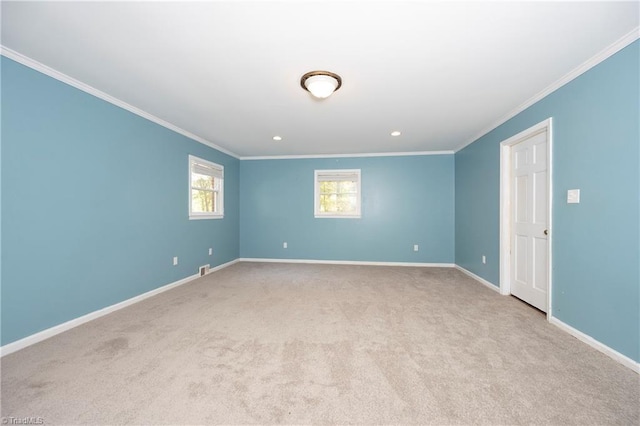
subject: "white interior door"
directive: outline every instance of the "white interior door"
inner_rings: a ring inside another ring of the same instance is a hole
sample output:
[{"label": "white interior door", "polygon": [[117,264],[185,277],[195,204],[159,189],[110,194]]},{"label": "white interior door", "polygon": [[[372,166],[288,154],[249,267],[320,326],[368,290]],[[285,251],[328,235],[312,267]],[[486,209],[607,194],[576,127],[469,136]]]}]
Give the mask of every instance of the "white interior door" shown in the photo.
[{"label": "white interior door", "polygon": [[516,144],[511,147],[511,241],[511,294],[547,313],[548,271],[548,230],[547,226],[548,214],[547,202],[548,198],[547,143],[547,133],[542,131]]}]

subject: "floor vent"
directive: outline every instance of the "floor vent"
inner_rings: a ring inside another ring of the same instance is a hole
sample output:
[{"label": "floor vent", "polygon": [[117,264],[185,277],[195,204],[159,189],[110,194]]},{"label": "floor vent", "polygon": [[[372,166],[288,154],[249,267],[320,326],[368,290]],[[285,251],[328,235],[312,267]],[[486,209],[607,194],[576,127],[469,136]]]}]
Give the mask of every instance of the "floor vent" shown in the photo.
[{"label": "floor vent", "polygon": [[211,265],[207,264],[203,266],[202,266],[199,268],[200,276],[203,276],[209,273],[210,271],[210,266]]}]

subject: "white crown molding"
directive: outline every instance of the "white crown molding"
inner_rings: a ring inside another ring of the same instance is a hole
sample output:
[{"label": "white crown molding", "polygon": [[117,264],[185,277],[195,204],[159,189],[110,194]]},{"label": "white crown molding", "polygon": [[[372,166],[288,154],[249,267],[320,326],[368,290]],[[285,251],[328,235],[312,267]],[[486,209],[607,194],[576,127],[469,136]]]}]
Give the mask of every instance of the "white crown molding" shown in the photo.
[{"label": "white crown molding", "polygon": [[172,124],[93,87],[37,61],[0,44],[0,54],[21,64],[103,100],[117,106],[166,128],[233,157],[242,160],[300,159],[323,158],[379,157],[437,155],[450,155],[456,152],[452,150],[440,151],[400,152],[374,153],[348,154],[321,154],[299,155],[253,156],[240,156],[205,139]]},{"label": "white crown molding", "polygon": [[602,62],[640,38],[640,27],[637,27],[608,47],[598,53],[534,96],[484,129],[453,151],[458,152],[464,148],[498,127],[507,121],[566,84]]},{"label": "white crown molding", "polygon": [[446,150],[444,151],[428,151],[406,152],[361,153],[345,154],[323,154],[301,155],[286,155],[264,156],[244,156],[240,157],[240,160],[269,160],[292,159],[311,159],[334,158],[350,158],[373,157],[413,156],[444,155],[451,155],[456,152],[452,150]]},{"label": "white crown molding", "polygon": [[452,263],[429,263],[407,262],[387,262],[365,261],[352,261],[330,260],[304,259],[290,259],[268,258],[239,258],[238,260],[242,262],[273,263],[285,263],[308,264],[320,264],[343,265],[375,266],[392,266],[415,267],[441,267],[452,268],[456,265]]},{"label": "white crown molding", "polygon": [[[155,289],[123,301],[89,313],[82,316],[33,334],[19,340],[12,342],[0,347],[0,358],[22,349],[35,344],[93,320],[139,302],[156,295],[167,291],[201,277],[199,274],[195,274]],[[218,270],[228,267],[240,261],[236,259],[210,269],[207,275]]]},{"label": "white crown molding", "polygon": [[35,60],[0,44],[0,55],[6,57],[55,79],[110,103],[157,124],[184,136],[235,158],[240,158],[239,155],[217,145],[205,139],[183,129],[112,96]]}]

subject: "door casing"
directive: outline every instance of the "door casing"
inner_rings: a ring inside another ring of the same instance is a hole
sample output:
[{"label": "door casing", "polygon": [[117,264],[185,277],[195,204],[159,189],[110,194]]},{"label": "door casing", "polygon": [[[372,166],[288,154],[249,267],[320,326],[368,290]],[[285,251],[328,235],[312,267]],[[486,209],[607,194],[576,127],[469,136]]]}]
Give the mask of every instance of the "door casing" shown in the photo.
[{"label": "door casing", "polygon": [[511,183],[510,179],[511,173],[511,150],[512,146],[542,131],[546,132],[547,142],[547,194],[548,198],[547,211],[547,228],[549,232],[547,243],[548,254],[547,275],[548,282],[547,295],[547,321],[552,317],[552,264],[553,260],[552,251],[553,229],[552,221],[553,179],[553,161],[552,156],[553,148],[552,127],[553,119],[549,118],[501,142],[500,147],[500,294],[505,295],[511,294],[511,226]]}]

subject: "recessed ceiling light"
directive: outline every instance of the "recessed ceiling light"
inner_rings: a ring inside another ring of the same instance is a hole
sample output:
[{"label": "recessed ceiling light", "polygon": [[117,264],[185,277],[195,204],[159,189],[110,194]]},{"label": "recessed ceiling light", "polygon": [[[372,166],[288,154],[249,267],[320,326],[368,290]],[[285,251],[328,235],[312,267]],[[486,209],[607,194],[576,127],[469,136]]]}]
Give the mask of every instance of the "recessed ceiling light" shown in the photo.
[{"label": "recessed ceiling light", "polygon": [[393,131],[392,133],[391,131],[391,136],[400,136],[401,134],[401,132],[399,131]]},{"label": "recessed ceiling light", "polygon": [[280,136],[273,136],[273,140],[276,141],[281,141],[282,139],[282,137]]}]

